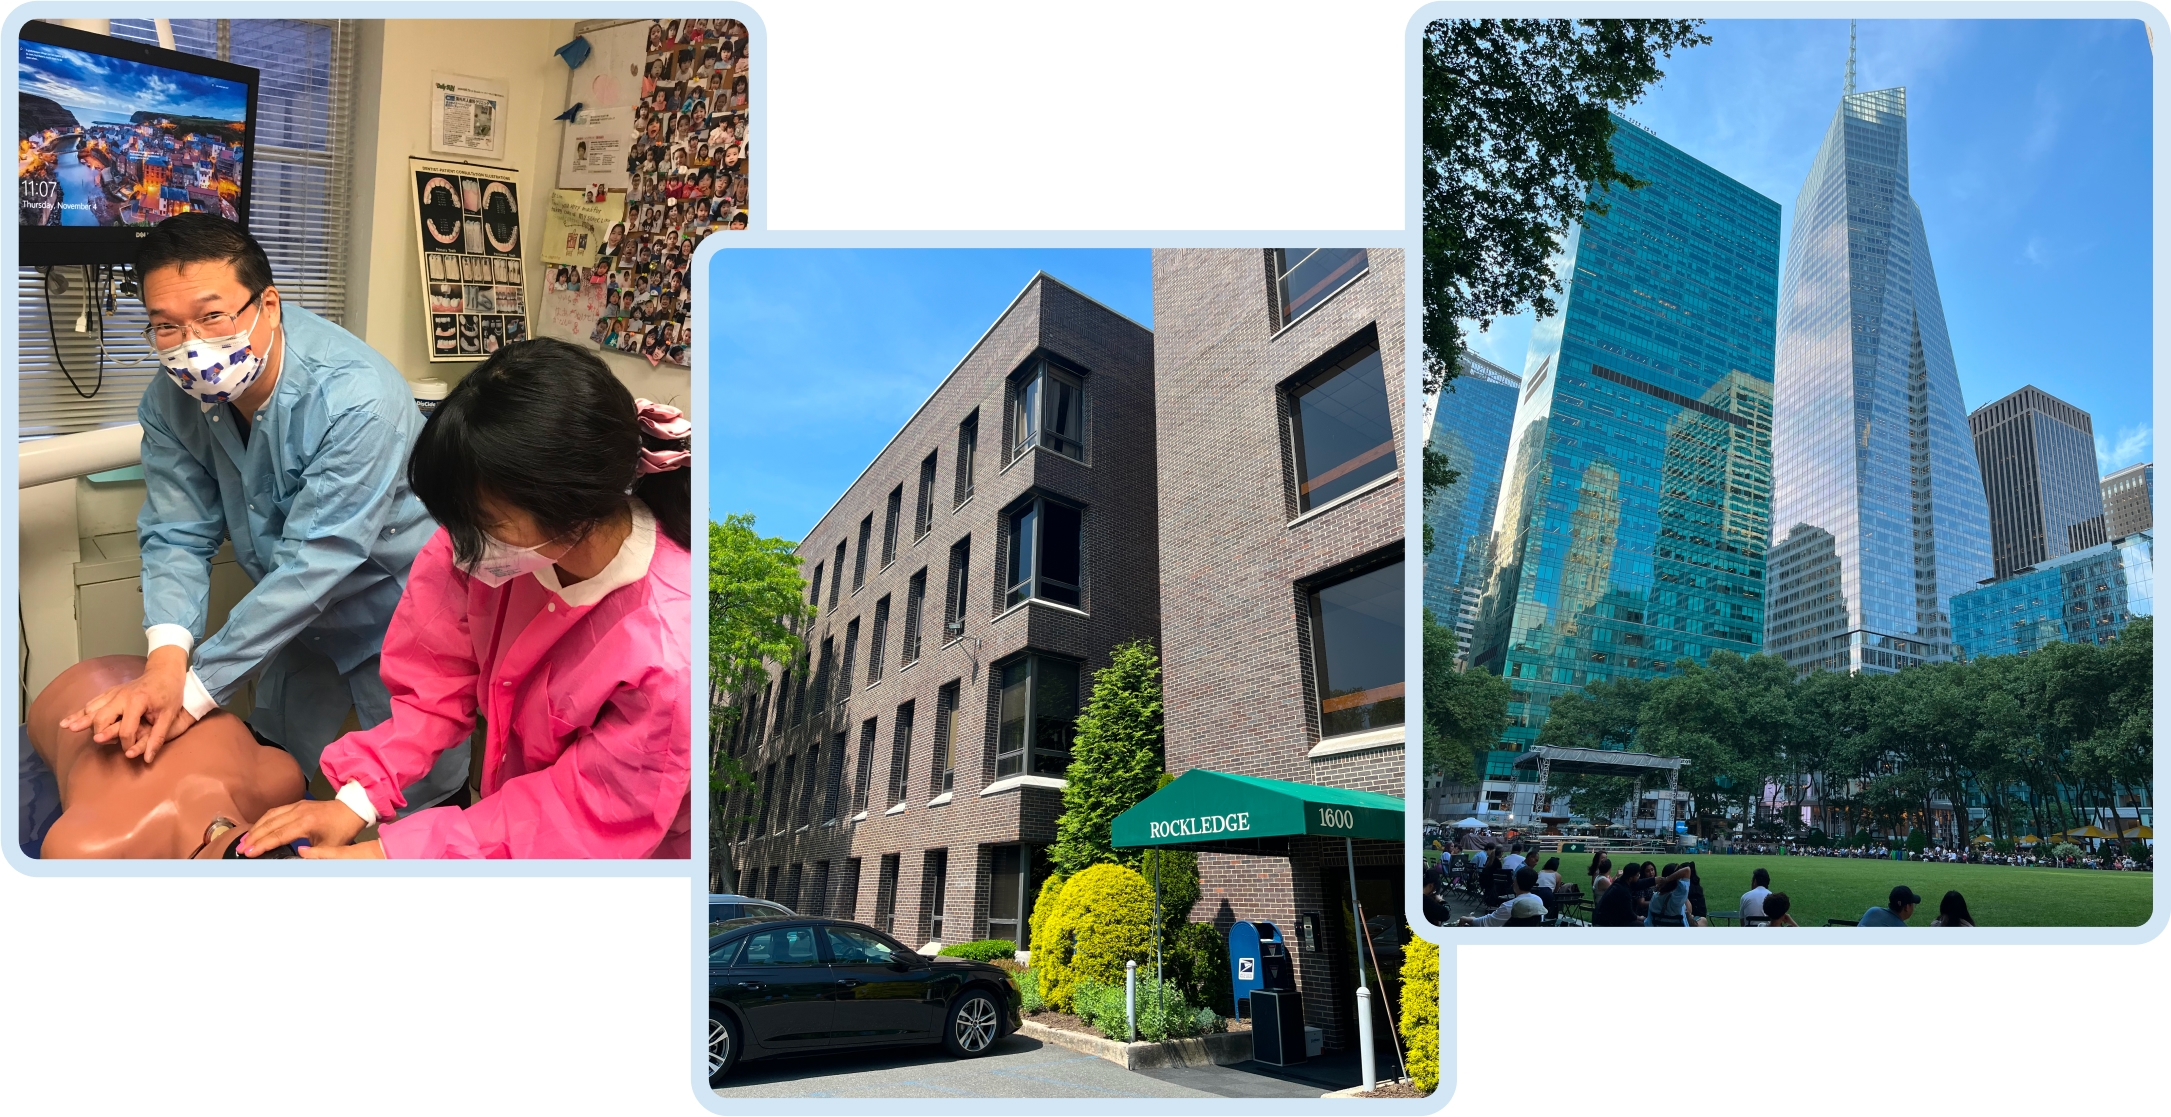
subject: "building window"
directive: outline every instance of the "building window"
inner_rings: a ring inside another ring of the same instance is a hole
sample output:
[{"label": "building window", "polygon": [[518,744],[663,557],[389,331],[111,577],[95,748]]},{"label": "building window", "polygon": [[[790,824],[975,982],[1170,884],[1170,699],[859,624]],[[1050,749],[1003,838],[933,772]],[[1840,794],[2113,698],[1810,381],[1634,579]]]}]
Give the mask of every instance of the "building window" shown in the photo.
[{"label": "building window", "polygon": [[938,795],[952,791],[954,787],[955,754],[960,713],[961,680],[954,680],[940,688],[937,699],[934,739],[934,767],[930,782],[930,795]]},{"label": "building window", "polygon": [[822,744],[818,741],[809,746],[799,786],[794,819],[796,827],[803,828],[816,820],[814,813],[822,768]]},{"label": "building window", "polygon": [[1403,724],[1404,663],[1403,564],[1397,561],[1312,590],[1308,595],[1322,737],[1331,737]]},{"label": "building window", "polygon": [[891,597],[885,595],[876,602],[869,646],[868,681],[870,685],[880,681],[883,676],[887,633],[889,625]]},{"label": "building window", "polygon": [[829,593],[829,608],[836,608],[841,594],[847,546],[846,541],[840,540],[835,549],[831,572],[831,581]]},{"label": "building window", "polygon": [[924,855],[923,909],[927,914],[927,929],[929,941],[944,941],[944,912],[946,901],[947,849],[928,850]]},{"label": "building window", "polygon": [[1323,301],[1364,271],[1369,260],[1365,249],[1272,249],[1281,325],[1286,325]]},{"label": "building window", "polygon": [[857,919],[857,904],[862,862],[858,856],[845,860],[843,871],[836,887],[836,909],[834,917],[849,921]]},{"label": "building window", "polygon": [[852,809],[855,814],[866,812],[869,806],[870,788],[877,730],[877,718],[868,718],[862,722],[852,797]]},{"label": "building window", "polygon": [[962,635],[965,611],[970,555],[970,536],[955,542],[950,549],[944,615],[944,641],[952,640]]},{"label": "building window", "polygon": [[827,909],[831,870],[831,861],[822,861],[814,864],[805,898],[805,906],[801,909],[801,914],[820,917],[824,915]]},{"label": "building window", "polygon": [[892,853],[881,856],[873,926],[886,934],[893,933],[894,911],[898,883],[900,855]]},{"label": "building window", "polygon": [[881,565],[885,568],[894,560],[897,552],[901,512],[902,484],[892,489],[887,500]]},{"label": "building window", "polygon": [[997,778],[1026,774],[1063,777],[1068,767],[1078,708],[1079,669],[1077,663],[1030,654],[1001,668],[1000,683]]},{"label": "building window", "polygon": [[754,830],[757,835],[767,831],[770,812],[776,797],[776,764],[772,762],[764,767],[760,782],[756,790],[760,798],[760,804],[756,814]]},{"label": "building window", "polygon": [[821,604],[821,600],[824,572],[825,566],[817,562],[809,586],[808,602],[811,607],[818,608]]},{"label": "building window", "polygon": [[906,800],[913,727],[914,707],[911,701],[897,707],[893,732],[893,753],[889,776],[887,806],[893,807]]},{"label": "building window", "polygon": [[925,537],[931,530],[934,513],[934,491],[938,462],[938,452],[930,452],[921,464],[914,530],[914,542]]},{"label": "building window", "polygon": [[926,590],[927,570],[923,568],[912,576],[909,582],[903,627],[901,662],[907,664],[916,662],[920,656],[921,634],[921,621]]},{"label": "building window", "polygon": [[835,646],[833,637],[824,637],[820,647],[820,658],[813,685],[813,711],[818,717],[827,707],[827,698],[835,667]]},{"label": "building window", "polygon": [[989,848],[990,884],[988,937],[1009,939],[1022,950],[1030,950],[1029,930],[1033,904],[1051,871],[1045,847],[1017,844]]},{"label": "building window", "polygon": [[1082,460],[1083,414],[1083,388],[1078,376],[1044,359],[1035,362],[1013,382],[1013,457],[1036,446]]},{"label": "building window", "polygon": [[786,664],[781,673],[775,691],[775,719],[772,734],[782,732],[786,725],[791,703],[792,683],[796,662]]},{"label": "building window", "polygon": [[797,667],[797,683],[793,693],[791,724],[795,726],[803,723],[805,718],[808,683],[811,673],[809,657],[802,652]]},{"label": "building window", "polygon": [[957,451],[955,489],[953,496],[953,505],[961,505],[973,495],[979,418],[977,408],[960,424]]},{"label": "building window", "polygon": [[1376,343],[1293,382],[1289,390],[1290,433],[1300,512],[1331,502],[1395,471],[1397,462],[1382,362]]},{"label": "building window", "polygon": [[778,805],[775,821],[776,833],[782,833],[792,827],[792,813],[795,801],[793,793],[797,774],[797,754],[785,756],[781,781],[775,789]]},{"label": "building window", "polygon": [[823,787],[821,818],[825,822],[836,822],[843,792],[842,783],[847,736],[845,731],[840,730],[834,734],[831,741]]},{"label": "building window", "polygon": [[871,513],[861,521],[858,532],[853,575],[853,589],[856,593],[864,584],[867,567],[867,551],[871,541],[873,516]]},{"label": "building window", "polygon": [[1035,597],[1082,608],[1082,509],[1037,495],[1012,512],[1009,519],[1006,609]]},{"label": "building window", "polygon": [[850,695],[860,635],[861,620],[855,617],[847,626],[843,655],[837,679],[836,699],[841,702]]}]

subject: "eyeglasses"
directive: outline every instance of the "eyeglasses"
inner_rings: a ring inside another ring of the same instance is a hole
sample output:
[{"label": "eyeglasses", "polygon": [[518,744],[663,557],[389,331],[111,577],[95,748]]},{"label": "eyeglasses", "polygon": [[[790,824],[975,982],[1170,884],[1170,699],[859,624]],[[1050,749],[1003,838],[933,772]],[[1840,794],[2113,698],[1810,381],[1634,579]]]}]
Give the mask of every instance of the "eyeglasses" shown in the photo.
[{"label": "eyeglasses", "polygon": [[[191,336],[200,339],[223,338],[242,332],[238,324],[240,312],[232,313],[216,311],[204,315],[187,324],[159,323],[145,327],[140,332],[149,344],[160,350],[169,349],[179,345]],[[263,295],[259,292],[239,309],[245,311],[257,304]]]}]

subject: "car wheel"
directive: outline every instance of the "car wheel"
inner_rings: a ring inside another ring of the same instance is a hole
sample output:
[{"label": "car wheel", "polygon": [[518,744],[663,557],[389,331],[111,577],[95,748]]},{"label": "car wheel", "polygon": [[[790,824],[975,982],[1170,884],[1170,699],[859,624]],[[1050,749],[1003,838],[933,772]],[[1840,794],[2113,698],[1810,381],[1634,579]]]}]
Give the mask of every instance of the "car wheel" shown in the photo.
[{"label": "car wheel", "polygon": [[993,996],[984,989],[969,989],[951,1008],[944,1036],[944,1045],[951,1055],[962,1058],[976,1057],[987,1053],[1001,1033],[1001,1012]]},{"label": "car wheel", "polygon": [[740,1055],[740,1034],[736,1019],[726,1011],[712,1006],[708,1018],[707,1058],[708,1080],[711,1086],[721,1085]]}]

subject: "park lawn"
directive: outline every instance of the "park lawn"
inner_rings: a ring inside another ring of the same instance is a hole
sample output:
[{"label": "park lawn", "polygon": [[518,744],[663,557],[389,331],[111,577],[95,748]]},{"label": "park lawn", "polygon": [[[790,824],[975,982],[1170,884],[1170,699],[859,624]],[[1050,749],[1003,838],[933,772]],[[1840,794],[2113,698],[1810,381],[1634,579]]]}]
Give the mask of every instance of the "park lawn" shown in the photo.
[{"label": "park lawn", "polygon": [[[1701,855],[1694,857],[1710,911],[1736,910],[1757,866],[1771,873],[1773,890],[1788,893],[1792,915],[1801,926],[1823,926],[1829,918],[1857,919],[1871,906],[1884,906],[1892,886],[1905,884],[1924,899],[1909,925],[1927,927],[1936,917],[1939,903],[1948,889],[1962,893],[1978,926],[2138,926],[2152,914],[2152,873],[1791,856]],[[1563,868],[1570,879],[1580,879],[1589,855],[1563,855]]]}]

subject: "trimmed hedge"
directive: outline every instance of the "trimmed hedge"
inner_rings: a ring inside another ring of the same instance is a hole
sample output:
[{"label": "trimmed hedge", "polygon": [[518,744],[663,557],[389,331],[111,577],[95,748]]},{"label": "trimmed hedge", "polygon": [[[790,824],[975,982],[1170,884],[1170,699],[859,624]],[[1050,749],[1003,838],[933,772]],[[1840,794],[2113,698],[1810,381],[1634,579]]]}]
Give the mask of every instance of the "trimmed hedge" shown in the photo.
[{"label": "trimmed hedge", "polygon": [[1017,945],[1009,939],[986,939],[948,945],[941,948],[938,954],[979,962],[994,962],[1000,960],[1014,960]]},{"label": "trimmed hedge", "polygon": [[1082,983],[1121,984],[1126,960],[1149,961],[1152,949],[1152,891],[1138,872],[1115,864],[1099,864],[1085,869],[1066,882],[1043,926],[1035,934],[1034,962],[1041,979],[1041,997],[1047,1005],[1060,1011],[1073,1011],[1074,990]]},{"label": "trimmed hedge", "polygon": [[1190,923],[1182,925],[1162,946],[1170,980],[1183,991],[1187,1000],[1225,1016],[1234,1014],[1230,960],[1225,937],[1211,923]]},{"label": "trimmed hedge", "polygon": [[[1048,918],[1053,912],[1063,887],[1069,877],[1059,872],[1053,872],[1044,882],[1036,897],[1034,905],[1028,918],[1028,941],[1031,948],[1036,949],[1044,942],[1043,931]],[[1037,965],[1039,957],[1037,953],[1032,957]]]},{"label": "trimmed hedge", "polygon": [[1417,1091],[1428,1095],[1438,1087],[1440,1069],[1439,1028],[1440,992],[1439,946],[1413,934],[1407,944],[1401,973],[1402,983],[1402,1038],[1407,1047],[1406,1068]]}]

